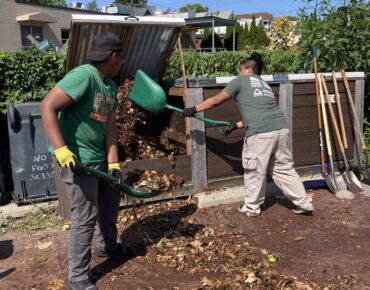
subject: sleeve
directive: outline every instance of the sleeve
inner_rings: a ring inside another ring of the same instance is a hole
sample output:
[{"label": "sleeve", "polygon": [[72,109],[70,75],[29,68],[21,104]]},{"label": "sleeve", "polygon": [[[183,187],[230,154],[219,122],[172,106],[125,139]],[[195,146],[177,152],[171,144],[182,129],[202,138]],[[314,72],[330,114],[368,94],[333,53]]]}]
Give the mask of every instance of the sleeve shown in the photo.
[{"label": "sleeve", "polygon": [[240,90],[240,80],[239,78],[235,78],[231,82],[230,81],[224,89],[223,91],[230,95],[230,96],[235,97],[236,97]]},{"label": "sleeve", "polygon": [[71,71],[60,81],[55,85],[58,87],[74,100],[77,101],[81,100],[84,96],[89,87],[91,80],[91,75],[88,70],[81,67],[77,67]]}]

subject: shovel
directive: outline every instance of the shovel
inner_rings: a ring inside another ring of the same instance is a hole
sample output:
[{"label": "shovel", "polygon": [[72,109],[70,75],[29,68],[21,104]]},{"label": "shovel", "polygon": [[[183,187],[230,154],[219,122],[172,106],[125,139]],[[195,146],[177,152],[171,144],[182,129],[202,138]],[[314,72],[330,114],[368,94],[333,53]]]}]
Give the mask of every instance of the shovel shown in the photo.
[{"label": "shovel", "polygon": [[[183,109],[178,108],[168,104],[166,99],[166,95],[161,86],[160,86],[153,80],[141,70],[137,70],[133,87],[129,95],[129,99],[138,106],[147,111],[153,114],[158,114],[167,108],[176,112],[182,113]],[[214,120],[203,117],[199,115],[194,115],[194,118],[200,120],[209,124],[214,127],[220,132],[224,135],[224,129],[217,126],[231,126],[231,122]]]},{"label": "shovel", "polygon": [[[348,145],[347,141],[345,128],[342,109],[341,105],[341,101],[336,78],[336,74],[333,70],[332,74],[332,78],[334,86],[337,106],[340,122],[342,138],[341,137],[340,139],[339,130],[337,135],[340,142],[340,146],[343,145],[341,149],[343,155],[345,166],[345,170],[346,174],[349,178],[350,184],[347,184],[349,190],[357,192],[360,192],[364,190],[362,185],[352,170],[352,167],[350,166],[349,159]],[[333,117],[334,119],[334,114]]]},{"label": "shovel", "polygon": [[[358,180],[354,173],[350,170],[348,161],[345,152],[341,136],[335,115],[333,109],[328,91],[326,83],[324,78],[322,78],[322,83],[325,93],[327,100],[330,115],[334,128],[335,133],[337,137],[341,153],[342,153],[343,158],[345,166],[345,170],[342,174],[343,179],[345,182],[347,186],[350,191],[354,191],[356,192],[363,191],[361,184]],[[338,91],[336,86],[335,92],[337,96]]]},{"label": "shovel", "polygon": [[365,143],[363,134],[360,126],[355,107],[354,105],[352,95],[349,86],[345,71],[343,69],[341,72],[344,83],[346,90],[352,113],[355,122],[355,129],[360,138],[361,145],[362,149],[362,153],[365,155],[365,159],[366,165],[365,163],[365,168],[362,168],[361,164],[361,160],[359,160],[362,174],[366,179],[370,180],[369,157],[368,149]]},{"label": "shovel", "polygon": [[88,172],[100,178],[101,178],[115,186],[118,186],[121,190],[124,193],[129,196],[136,198],[151,198],[155,196],[159,195],[163,192],[150,192],[140,191],[133,188],[126,183],[116,178],[109,174],[99,170],[92,168],[86,166],[76,161],[76,163],[75,168],[83,171]]},{"label": "shovel", "polygon": [[347,190],[347,187],[340,173],[338,172],[334,172],[333,158],[332,153],[330,137],[326,112],[324,96],[323,91],[322,81],[323,79],[322,75],[318,78],[319,84],[319,88],[321,108],[323,117],[324,128],[326,144],[327,144],[327,151],[330,163],[330,174],[327,174],[325,177],[326,182],[331,192],[335,194],[339,193],[341,191]]}]

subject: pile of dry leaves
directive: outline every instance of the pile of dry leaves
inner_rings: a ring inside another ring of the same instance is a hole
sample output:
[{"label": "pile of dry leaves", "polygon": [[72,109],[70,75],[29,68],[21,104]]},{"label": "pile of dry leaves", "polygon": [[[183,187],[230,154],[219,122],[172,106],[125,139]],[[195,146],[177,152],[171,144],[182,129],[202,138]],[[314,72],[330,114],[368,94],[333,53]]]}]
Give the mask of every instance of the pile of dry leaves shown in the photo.
[{"label": "pile of dry leaves", "polygon": [[[200,275],[199,289],[299,289],[303,290],[320,289],[347,289],[355,284],[355,279],[348,277],[339,277],[324,288],[316,282],[306,278],[283,275],[276,270],[276,265],[284,258],[274,253],[270,253],[266,250],[250,246],[251,234],[238,229],[238,225],[214,223],[208,209],[196,209],[196,201],[178,199],[135,208],[134,214],[122,212],[120,218],[120,227],[134,226],[133,231],[142,237],[135,236],[132,241],[128,240],[127,244],[138,252],[144,251],[146,259],[160,263],[165,266],[181,272],[185,271],[194,275]],[[226,217],[232,215],[234,209],[226,207],[221,214]],[[203,222],[208,219],[208,224]],[[142,239],[143,243],[137,243]]]}]

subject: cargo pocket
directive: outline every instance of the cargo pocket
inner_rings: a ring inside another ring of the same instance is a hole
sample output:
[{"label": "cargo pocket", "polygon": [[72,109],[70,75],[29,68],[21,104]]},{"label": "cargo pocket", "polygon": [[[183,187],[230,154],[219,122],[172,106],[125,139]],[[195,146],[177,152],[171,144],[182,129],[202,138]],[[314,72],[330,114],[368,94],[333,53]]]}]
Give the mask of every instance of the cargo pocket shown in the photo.
[{"label": "cargo pocket", "polygon": [[258,164],[258,157],[256,153],[244,153],[242,157],[243,168],[246,170],[253,171],[257,170]]}]

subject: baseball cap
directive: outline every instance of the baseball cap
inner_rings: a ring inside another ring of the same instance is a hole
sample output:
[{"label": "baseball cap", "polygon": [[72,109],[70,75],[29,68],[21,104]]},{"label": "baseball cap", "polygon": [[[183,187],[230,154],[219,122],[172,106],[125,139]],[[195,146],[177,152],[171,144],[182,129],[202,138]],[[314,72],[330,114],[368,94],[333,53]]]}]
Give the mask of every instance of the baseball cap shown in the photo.
[{"label": "baseball cap", "polygon": [[101,61],[107,58],[112,52],[117,51],[122,49],[122,45],[121,41],[116,34],[115,34],[111,32],[103,32],[94,37],[87,59],[93,61]]}]

